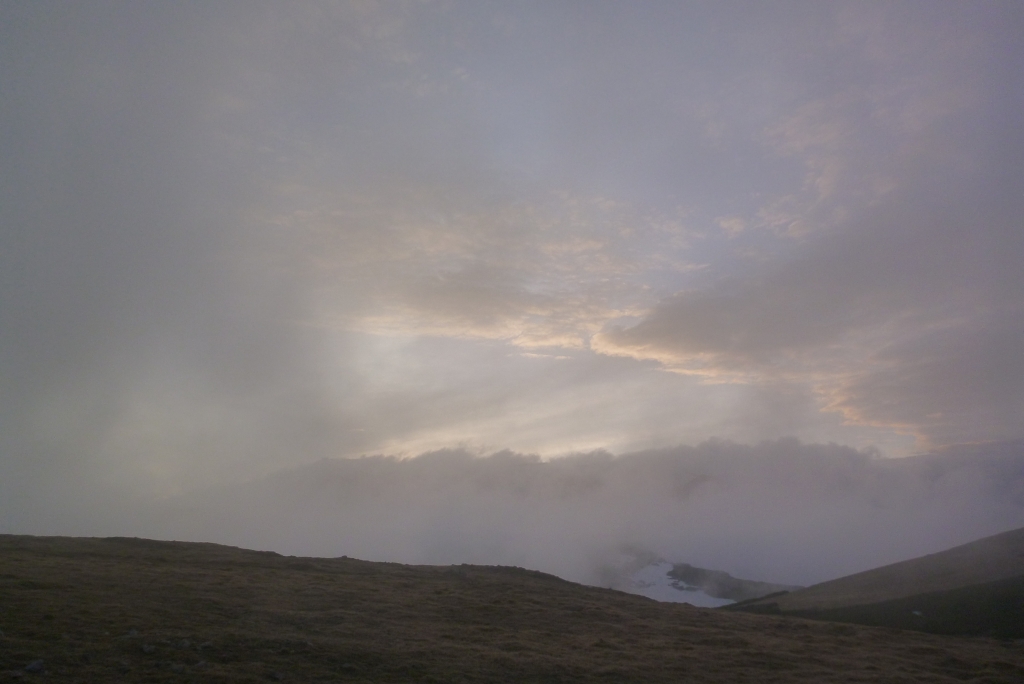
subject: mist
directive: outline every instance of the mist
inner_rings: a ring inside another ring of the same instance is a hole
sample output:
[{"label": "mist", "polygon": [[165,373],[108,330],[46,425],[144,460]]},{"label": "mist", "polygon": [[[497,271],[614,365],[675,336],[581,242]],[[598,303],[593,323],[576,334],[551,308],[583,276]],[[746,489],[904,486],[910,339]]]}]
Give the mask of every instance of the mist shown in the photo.
[{"label": "mist", "polygon": [[546,571],[585,584],[628,588],[628,574],[657,558],[717,569],[751,579],[806,585],[940,550],[1024,524],[1024,443],[990,444],[895,460],[837,445],[805,444],[789,439],[748,446],[722,441],[614,456],[600,451],[550,460],[506,451],[483,456],[458,449],[433,452],[405,460],[384,456],[326,460],[248,481],[154,501],[97,499],[68,511],[65,518],[25,530],[84,535],[114,535],[217,542],[292,555],[357,558],[408,563],[513,565]]},{"label": "mist", "polygon": [[526,3],[326,1],[142,4],[103,0],[88,3],[0,1],[0,532],[32,534],[120,534],[215,541],[293,553],[430,563],[511,563],[595,584],[614,584],[637,555],[649,554],[769,581],[805,583],[934,550],[1020,524],[1020,445],[1024,435],[1024,194],[1024,136],[1021,132],[1024,14],[1019,2],[858,2]]}]

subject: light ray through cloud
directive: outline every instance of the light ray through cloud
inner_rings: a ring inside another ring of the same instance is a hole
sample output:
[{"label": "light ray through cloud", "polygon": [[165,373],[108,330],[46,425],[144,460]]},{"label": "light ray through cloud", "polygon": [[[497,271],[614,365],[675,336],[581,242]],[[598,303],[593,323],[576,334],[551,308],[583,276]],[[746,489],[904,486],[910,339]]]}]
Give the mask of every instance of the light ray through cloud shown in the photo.
[{"label": "light ray through cloud", "polygon": [[[79,4],[44,1],[0,3],[0,529],[12,532],[132,532],[117,516],[139,521],[138,534],[180,534],[133,513],[142,500],[174,501],[350,458],[409,459],[425,453],[512,454],[544,464],[583,453],[630,454],[692,449],[703,444],[788,444],[812,461],[833,447],[889,458],[962,449],[1004,454],[1024,440],[1024,131],[1018,122],[1024,106],[1024,12],[1018,2],[890,2],[497,3],[313,0],[135,5],[108,0]],[[1019,524],[1019,499],[1008,495],[966,534]],[[638,489],[611,504],[607,525],[636,525],[627,509],[644,506]],[[271,546],[268,538],[211,524],[227,538]],[[468,492],[465,507],[444,512],[456,528],[478,503]],[[369,556],[407,558],[383,542],[361,546]],[[482,550],[506,533],[484,526],[478,536]],[[711,525],[738,544],[750,531]],[[909,531],[933,505],[905,512]],[[651,550],[665,555],[673,548],[666,530]],[[580,511],[552,514],[568,531]],[[964,486],[956,496],[982,497],[987,489]],[[456,460],[452,472],[490,466]],[[669,503],[649,514],[675,516]]]}]

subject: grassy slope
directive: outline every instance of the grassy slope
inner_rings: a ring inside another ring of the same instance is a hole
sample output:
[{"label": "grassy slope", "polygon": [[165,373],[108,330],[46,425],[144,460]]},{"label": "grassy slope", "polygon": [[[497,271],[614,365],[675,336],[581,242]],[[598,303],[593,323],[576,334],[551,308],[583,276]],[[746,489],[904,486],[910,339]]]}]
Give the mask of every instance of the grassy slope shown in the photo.
[{"label": "grassy slope", "polygon": [[[1007,639],[1024,639],[1024,577],[1017,577],[939,592],[930,592],[882,602],[816,610],[786,611],[786,615],[822,620],[844,622],[875,626],[917,630],[939,634],[977,636],[983,635]],[[725,609],[768,614],[783,614],[776,602],[771,601],[728,606]]]},{"label": "grassy slope", "polygon": [[[1015,682],[1024,679],[1024,644],[809,622],[800,619],[704,610],[566,582],[545,574],[516,569],[468,566],[420,567],[342,559],[292,558],[213,545],[122,539],[33,538],[0,535],[0,681],[294,682],[343,681],[390,682],[652,682],[933,681]],[[47,674],[25,673],[25,665],[41,659]]]},{"label": "grassy slope", "polygon": [[919,630],[942,634],[987,635],[1005,638],[1024,638],[1024,576],[941,592],[933,592],[911,597],[867,605],[821,611],[820,614],[808,613],[808,617]]},{"label": "grassy slope", "polygon": [[964,587],[1024,576],[1024,527],[982,539],[941,552],[897,563],[826,582],[780,596],[766,598],[745,605],[752,609],[760,603],[766,604],[775,603],[781,612],[829,610],[891,601],[927,593],[946,592]]}]

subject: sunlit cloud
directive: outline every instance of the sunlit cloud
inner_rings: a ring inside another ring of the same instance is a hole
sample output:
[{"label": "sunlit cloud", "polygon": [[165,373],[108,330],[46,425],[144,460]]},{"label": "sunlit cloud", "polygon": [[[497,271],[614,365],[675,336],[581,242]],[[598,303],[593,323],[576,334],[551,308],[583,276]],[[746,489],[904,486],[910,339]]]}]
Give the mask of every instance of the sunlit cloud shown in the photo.
[{"label": "sunlit cloud", "polygon": [[627,453],[699,444],[714,438],[749,444],[791,438],[888,456],[1023,437],[1024,269],[1020,79],[1024,17],[1014,2],[795,3],[764,5],[705,3],[492,6],[458,2],[260,2],[124,7],[101,0],[85,5],[20,4],[0,26],[0,296],[0,519],[11,528],[79,506],[96,520],[122,515],[136,497],[178,497],[332,459],[379,454],[406,459],[439,449],[535,454],[539,463],[577,452]]}]

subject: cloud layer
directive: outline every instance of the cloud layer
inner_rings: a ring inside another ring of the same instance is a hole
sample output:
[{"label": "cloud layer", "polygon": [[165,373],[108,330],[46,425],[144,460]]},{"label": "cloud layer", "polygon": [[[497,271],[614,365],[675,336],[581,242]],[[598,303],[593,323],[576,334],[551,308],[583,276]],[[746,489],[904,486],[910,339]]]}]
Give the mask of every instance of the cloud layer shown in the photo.
[{"label": "cloud layer", "polygon": [[[661,300],[640,323],[612,327],[595,338],[595,350],[653,359],[682,372],[740,379],[786,377],[814,386],[828,408],[841,411],[849,422],[887,426],[917,435],[922,445],[1016,437],[1023,411],[1021,357],[1024,350],[1024,313],[1017,294],[1024,288],[1019,269],[1006,255],[1021,253],[1024,235],[1019,227],[1024,206],[1016,186],[1024,175],[1018,154],[1023,142],[1008,107],[1022,95],[1005,69],[1020,62],[1020,53],[997,38],[983,50],[949,24],[923,22],[898,49],[890,36],[896,25],[892,16],[857,16],[851,11],[843,40],[851,68],[859,56],[868,72],[886,67],[892,71],[837,82],[832,92],[799,106],[765,133],[780,152],[802,160],[807,172],[801,191],[765,205],[754,215],[719,220],[731,236],[750,223],[791,236],[802,244],[791,254],[759,263],[711,284],[683,290]],[[946,51],[958,54],[955,65]]]},{"label": "cloud layer", "polygon": [[[515,4],[303,0],[138,6],[104,0],[82,5],[42,1],[0,7],[0,520],[8,531],[45,531],[82,506],[103,520],[123,514],[134,497],[177,497],[329,460],[342,489],[358,468],[395,468],[397,483],[419,467],[383,460],[337,465],[332,459],[378,454],[404,458],[445,449],[536,454],[545,464],[512,459],[513,470],[562,481],[549,458],[582,452],[644,453],[717,439],[749,444],[791,438],[895,456],[966,443],[1008,442],[1024,438],[1024,230],[1022,98],[1024,14],[1018,2],[773,3]],[[498,467],[455,459],[435,477]],[[600,518],[596,504],[563,514]]]},{"label": "cloud layer", "polygon": [[1020,442],[952,450],[937,454],[893,460],[835,445],[813,445],[783,440],[747,446],[722,441],[615,456],[598,452],[547,461],[506,451],[480,457],[458,449],[435,452],[404,460],[387,457],[327,460],[245,483],[216,487],[155,502],[121,501],[122,514],[111,515],[112,502],[96,500],[69,512],[59,524],[61,533],[116,534],[213,541],[300,555],[348,556],[414,563],[470,563],[516,565],[548,571],[579,582],[621,587],[638,561],[655,557],[725,570],[736,576],[804,585],[935,551],[1024,524],[1024,446]]}]

